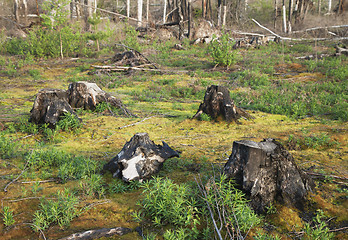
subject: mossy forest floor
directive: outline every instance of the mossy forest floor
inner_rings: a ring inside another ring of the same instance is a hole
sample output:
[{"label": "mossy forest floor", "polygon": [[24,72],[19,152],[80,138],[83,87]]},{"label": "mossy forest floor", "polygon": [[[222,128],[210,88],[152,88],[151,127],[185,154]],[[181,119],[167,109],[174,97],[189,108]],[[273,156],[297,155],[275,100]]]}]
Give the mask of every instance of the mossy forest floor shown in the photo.
[{"label": "mossy forest floor", "polygon": [[[309,197],[304,211],[276,204],[276,210],[264,216],[262,223],[251,231],[248,238],[259,229],[268,229],[285,239],[295,237],[290,232],[300,232],[304,223],[311,221],[316,209],[321,209],[327,217],[329,229],[348,227],[348,194],[347,181],[335,179],[329,176],[348,177],[347,114],[348,110],[347,97],[348,61],[346,57],[329,57],[322,60],[299,60],[294,57],[322,53],[334,53],[331,43],[315,43],[295,44],[285,43],[262,46],[258,49],[238,49],[237,63],[229,68],[217,67],[207,53],[206,46],[192,46],[185,43],[185,50],[172,50],[173,42],[158,44],[143,46],[142,52],[166,72],[144,72],[95,74],[92,65],[102,65],[104,60],[114,55],[111,51],[98,58],[57,59],[30,61],[26,62],[17,57],[1,56],[2,62],[0,77],[0,126],[3,136],[10,138],[21,146],[18,151],[29,153],[35,149],[46,149],[51,148],[91,159],[101,166],[114,157],[136,132],[147,132],[152,140],[159,145],[163,140],[174,149],[181,152],[181,157],[168,160],[159,174],[178,183],[194,181],[194,176],[212,174],[212,167],[216,171],[223,166],[231,152],[233,141],[245,139],[259,141],[265,138],[275,138],[285,145],[294,157],[299,168],[327,176],[315,181],[317,188]],[[128,118],[117,112],[76,111],[83,122],[83,126],[75,131],[61,131],[49,134],[42,131],[31,133],[25,127],[36,93],[43,88],[67,89],[70,82],[81,80],[95,82],[104,90],[117,97],[138,117]],[[57,181],[57,168],[28,169],[4,191],[5,186],[21,173],[25,165],[25,159],[19,155],[0,158],[0,197],[2,206],[8,206],[13,212],[15,223],[8,228],[3,224],[1,215],[0,231],[1,239],[39,239],[39,233],[34,231],[28,223],[32,223],[34,213],[39,207],[41,197],[49,198],[64,188],[77,189],[80,185],[80,180]],[[136,204],[141,198],[141,190],[132,190],[121,193],[113,193],[107,190],[113,180],[111,174],[102,175],[106,192],[97,198],[80,194],[79,208],[94,204],[71,221],[70,225],[63,228],[54,223],[44,231],[46,238],[57,239],[74,233],[92,229],[114,227],[126,227],[134,229],[140,224],[133,220],[132,213],[140,207]],[[206,87],[212,84],[227,86],[237,106],[245,108],[255,119],[251,120],[242,119],[237,123],[227,123],[223,121],[191,120],[203,98]],[[109,239],[142,239],[136,231],[121,237],[114,237]],[[347,234],[343,231],[337,231],[335,239],[347,239]],[[37,183],[49,179],[53,181]]]}]

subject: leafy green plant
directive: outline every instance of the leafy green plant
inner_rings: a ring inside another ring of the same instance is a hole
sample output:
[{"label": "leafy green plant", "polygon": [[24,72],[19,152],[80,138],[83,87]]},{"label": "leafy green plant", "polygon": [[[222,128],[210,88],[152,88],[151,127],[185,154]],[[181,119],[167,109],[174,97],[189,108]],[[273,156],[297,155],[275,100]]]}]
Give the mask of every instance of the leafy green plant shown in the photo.
[{"label": "leafy green plant", "polygon": [[304,228],[304,235],[303,239],[308,240],[329,240],[334,238],[334,234],[329,232],[329,229],[326,222],[324,220],[325,216],[322,210],[318,209],[320,210],[317,210],[317,214],[313,221],[313,225],[309,224],[310,223],[305,223]]},{"label": "leafy green plant", "polygon": [[208,114],[204,113],[202,113],[199,118],[201,121],[211,121],[212,119]]},{"label": "leafy green plant", "polygon": [[3,206],[2,211],[3,218],[3,222],[6,227],[13,225],[15,222],[14,218],[13,217],[13,211],[7,206]]},{"label": "leafy green plant", "polygon": [[53,224],[58,224],[61,229],[69,225],[72,219],[79,215],[79,211],[77,207],[79,203],[79,199],[68,189],[64,189],[63,191],[58,191],[57,195],[57,199],[53,200],[45,199],[43,198],[40,203],[39,208],[34,214],[33,224],[34,223],[33,229],[36,231],[44,230]]},{"label": "leafy green plant", "polygon": [[71,158],[70,161],[65,162],[60,165],[58,171],[58,177],[64,182],[68,180],[69,179],[80,179],[86,176],[90,177],[92,175],[98,172],[100,166],[97,163],[97,161],[94,161],[88,158],[86,158],[82,156],[76,156],[78,157]]},{"label": "leafy green plant", "polygon": [[125,192],[134,190],[138,189],[141,185],[141,183],[137,181],[133,181],[129,183],[126,183],[120,179],[114,179],[109,186],[109,192],[114,193],[123,193]]},{"label": "leafy green plant", "polygon": [[218,39],[215,37],[211,42],[208,49],[210,54],[213,58],[215,64],[229,67],[230,66],[236,63],[237,59],[237,54],[233,49],[233,44],[230,39],[230,37],[226,34],[224,34]]},{"label": "leafy green plant", "polygon": [[82,127],[81,121],[78,118],[75,114],[68,112],[66,113],[64,113],[64,115],[60,117],[60,118],[57,125],[59,129],[63,129],[61,130],[66,131],[70,130],[75,131],[80,128]]},{"label": "leafy green plant", "polygon": [[37,69],[30,69],[29,68],[28,73],[34,80],[39,80],[41,77],[40,71]]},{"label": "leafy green plant", "polygon": [[253,239],[256,240],[279,240],[282,238],[277,235],[273,235],[264,233],[260,231],[256,233],[258,234],[254,236]]},{"label": "leafy green plant", "polygon": [[82,179],[79,184],[80,188],[82,191],[82,193],[90,197],[95,197],[99,198],[105,194],[105,190],[104,185],[105,184],[104,180],[101,175],[95,174],[93,174],[89,176],[83,176]]},{"label": "leafy green plant", "polygon": [[[187,230],[183,230],[190,232],[191,239],[195,239],[198,235],[199,232],[197,228],[199,221],[197,204],[196,200],[192,197],[190,188],[186,184],[179,185],[174,183],[169,179],[165,179],[157,177],[152,180],[142,184],[144,198],[141,203],[143,207],[142,212],[149,218],[150,218],[154,225],[159,226],[166,224],[172,224],[176,226],[185,228]],[[176,235],[176,233],[167,233],[170,235]]]},{"label": "leafy green plant", "polygon": [[0,157],[4,159],[9,158],[15,157],[20,155],[20,151],[19,150],[20,144],[7,137],[0,133]]},{"label": "leafy green plant", "polygon": [[[233,226],[225,225],[227,227],[232,227],[241,233],[246,233],[251,227],[256,226],[261,222],[261,220],[248,205],[243,193],[239,190],[234,187],[234,183],[232,180],[228,180],[225,175],[221,175],[216,177],[209,180],[207,190],[205,194],[205,201],[204,205],[210,206],[213,212],[216,219],[222,219],[221,213],[224,212],[224,218],[226,222]],[[205,191],[202,188],[201,191]]]},{"label": "leafy green plant", "polygon": [[38,192],[44,189],[41,187],[40,186],[40,182],[36,181],[38,182],[34,182],[32,186],[31,185],[32,193],[35,195],[37,195]]}]

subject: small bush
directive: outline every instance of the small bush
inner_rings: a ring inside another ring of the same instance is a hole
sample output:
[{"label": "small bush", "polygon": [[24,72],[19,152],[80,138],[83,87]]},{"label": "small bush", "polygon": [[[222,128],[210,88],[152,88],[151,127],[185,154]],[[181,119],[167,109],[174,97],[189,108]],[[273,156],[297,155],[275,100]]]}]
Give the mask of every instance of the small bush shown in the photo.
[{"label": "small bush", "polygon": [[64,115],[60,117],[59,121],[58,122],[57,126],[64,131],[66,131],[70,130],[75,131],[80,128],[82,127],[82,125],[80,121],[76,115],[72,113],[68,112],[66,113],[64,113]]},{"label": "small bush", "polygon": [[323,219],[325,218],[324,213],[320,210],[318,210],[316,216],[313,221],[312,225],[308,223],[305,223],[304,230],[304,235],[303,239],[306,240],[329,240],[334,238],[334,234],[329,232],[329,229],[326,223]]},{"label": "small bush", "polygon": [[129,191],[135,190],[139,188],[141,185],[142,184],[137,181],[133,181],[129,183],[126,183],[120,179],[114,179],[110,185],[109,186],[109,192],[114,193],[123,193]]},{"label": "small bush", "polygon": [[15,222],[14,218],[13,217],[13,211],[7,206],[3,206],[2,211],[3,218],[3,222],[6,227],[8,227],[14,224]]},{"label": "small bush", "polygon": [[74,180],[80,179],[86,176],[90,177],[91,175],[96,173],[99,171],[99,167],[96,161],[91,160],[91,159],[80,156],[79,157],[75,157],[64,163],[60,165],[58,172],[58,176],[63,182],[68,180],[69,179],[76,179]]},{"label": "small bush", "polygon": [[9,158],[15,157],[20,155],[20,154],[19,150],[20,146],[17,142],[15,142],[11,139],[7,137],[6,137],[0,133],[0,157],[4,159]]},{"label": "small bush", "polygon": [[101,175],[95,174],[90,175],[92,176],[82,176],[83,180],[80,181],[79,185],[82,191],[82,193],[90,197],[94,197],[99,198],[105,194],[105,190],[104,185],[105,183]]},{"label": "small bush", "polygon": [[[191,190],[186,184],[179,185],[174,183],[169,179],[157,178],[142,184],[144,197],[141,203],[143,207],[143,211],[147,217],[149,217],[155,226],[160,226],[166,224],[172,224],[179,227],[184,227],[194,235],[198,233],[196,227],[199,223],[198,215],[197,203],[191,195]],[[196,238],[191,235],[191,240]]]},{"label": "small bush", "polygon": [[209,45],[209,52],[213,58],[215,64],[229,67],[237,62],[237,54],[234,50],[233,52],[233,42],[231,42],[229,37],[227,34],[223,34],[219,39],[214,39]]},{"label": "small bush", "polygon": [[69,225],[72,219],[79,215],[79,211],[77,207],[79,203],[79,199],[68,189],[64,189],[63,191],[58,191],[57,195],[57,199],[54,200],[42,199],[38,209],[34,214],[33,224],[35,225],[33,227],[35,231],[43,230],[47,229],[50,225],[54,224],[58,224],[61,229]]}]

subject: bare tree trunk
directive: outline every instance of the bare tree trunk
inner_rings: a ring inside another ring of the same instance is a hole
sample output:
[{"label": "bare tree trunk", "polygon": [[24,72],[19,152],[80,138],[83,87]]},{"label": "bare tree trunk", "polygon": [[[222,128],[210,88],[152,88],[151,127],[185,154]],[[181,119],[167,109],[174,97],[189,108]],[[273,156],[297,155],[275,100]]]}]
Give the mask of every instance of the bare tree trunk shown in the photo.
[{"label": "bare tree trunk", "polygon": [[285,33],[287,32],[286,19],[286,11],[285,0],[283,0],[283,4],[282,8],[283,14],[283,32]]},{"label": "bare tree trunk", "polygon": [[191,0],[188,0],[188,37],[191,41],[192,37],[192,29],[191,31],[192,25],[192,4]]},{"label": "bare tree trunk", "polygon": [[73,20],[74,7],[76,6],[74,6],[75,4],[74,0],[71,0],[70,5],[70,19]]},{"label": "bare tree trunk", "polygon": [[142,12],[143,4],[143,0],[138,0],[138,9],[137,7],[138,13],[138,21],[137,26],[140,27],[141,27],[142,23]]},{"label": "bare tree trunk", "polygon": [[332,0],[328,0],[328,13],[331,13],[332,5]]},{"label": "bare tree trunk", "polygon": [[19,4],[18,0],[14,0],[14,12],[15,20],[18,22],[16,23],[20,23],[19,18]]},{"label": "bare tree trunk", "polygon": [[206,0],[202,0],[202,16],[205,20],[206,16],[206,12],[207,8],[206,10],[207,5],[206,2],[207,4]]},{"label": "bare tree trunk", "polygon": [[93,11],[94,14],[96,14],[97,8],[97,0],[94,0],[94,5],[95,9]]},{"label": "bare tree trunk", "polygon": [[227,9],[227,5],[226,0],[223,0],[223,20],[222,25],[225,26],[226,25],[226,21]]},{"label": "bare tree trunk", "polygon": [[163,24],[167,23],[166,22],[166,16],[167,4],[167,0],[164,0],[164,4],[163,19]]},{"label": "bare tree trunk", "polygon": [[23,4],[24,12],[24,21],[26,25],[28,22],[28,17],[27,19],[28,11],[27,0],[22,0]]},{"label": "bare tree trunk", "polygon": [[36,0],[36,4],[37,16],[40,16],[38,4],[38,0]]},{"label": "bare tree trunk", "polygon": [[88,21],[88,19],[90,16],[90,10],[88,6],[89,6],[89,0],[84,0],[84,2],[86,6],[84,6],[84,15],[85,27],[85,31],[90,31],[90,25]]},{"label": "bare tree trunk", "polygon": [[149,0],[147,0],[146,5],[146,20],[148,24],[149,21]]},{"label": "bare tree trunk", "polygon": [[218,0],[218,25],[220,28],[221,25],[221,21],[222,23],[221,19],[222,21],[222,0]]},{"label": "bare tree trunk", "polygon": [[275,6],[274,11],[275,12],[274,15],[274,27],[276,30],[276,23],[278,15],[278,0],[275,0],[274,3]]},{"label": "bare tree trunk", "polygon": [[321,4],[322,4],[321,0],[318,0],[318,15],[322,14],[321,13]]},{"label": "bare tree trunk", "polygon": [[126,2],[127,8],[127,17],[130,17],[130,0],[127,0],[127,4]]},{"label": "bare tree trunk", "polygon": [[289,0],[289,4],[288,17],[288,33],[291,33],[292,29],[292,18],[293,4],[293,0]]},{"label": "bare tree trunk", "polygon": [[182,2],[181,0],[177,0],[178,17],[179,19],[178,18],[179,26],[179,40],[182,40],[184,36],[184,24],[183,17],[182,8],[181,6]]}]

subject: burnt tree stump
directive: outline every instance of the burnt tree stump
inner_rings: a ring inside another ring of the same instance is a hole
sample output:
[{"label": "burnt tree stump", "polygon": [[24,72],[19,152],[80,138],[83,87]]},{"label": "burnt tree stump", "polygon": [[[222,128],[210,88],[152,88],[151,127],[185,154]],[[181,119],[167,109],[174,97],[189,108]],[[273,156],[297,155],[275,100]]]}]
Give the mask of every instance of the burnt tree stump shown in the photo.
[{"label": "burnt tree stump", "polygon": [[169,158],[175,157],[179,157],[179,154],[162,141],[163,146],[157,145],[152,141],[150,139],[148,133],[137,133],[132,137],[130,141],[126,143],[120,152],[108,163],[104,165],[104,171],[110,171],[114,177],[118,177],[122,179],[127,182],[135,180],[142,180],[150,177],[161,169],[163,162]]},{"label": "burnt tree stump", "polygon": [[203,112],[208,115],[213,119],[216,120],[221,116],[228,122],[237,121],[240,117],[244,117],[248,119],[253,118],[243,110],[237,107],[236,106],[230,96],[229,90],[222,86],[212,85],[208,87],[205,94],[203,103],[201,103],[197,112],[192,118],[199,118]]},{"label": "burnt tree stump", "polygon": [[280,143],[273,139],[265,139],[259,143],[247,140],[237,141],[233,142],[233,149],[228,161],[225,165],[223,170],[228,178],[234,178],[239,187],[250,196],[250,203],[256,212],[264,212],[267,207],[276,200],[286,204],[294,206],[301,209],[303,205],[307,192],[314,187],[313,181],[297,167],[292,156]]},{"label": "burnt tree stump", "polygon": [[30,112],[31,113],[29,121],[38,124],[43,124],[48,123],[50,127],[54,127],[59,120],[61,116],[68,112],[74,115],[78,118],[77,116],[71,107],[68,102],[68,96],[66,91],[57,89],[43,89],[38,92],[35,99],[33,106]]},{"label": "burnt tree stump", "polygon": [[72,83],[70,84],[67,92],[68,96],[68,101],[72,108],[82,108],[86,109],[95,110],[97,105],[101,103],[105,102],[113,106],[122,110],[126,116],[133,116],[131,112],[123,105],[122,101],[114,97],[107,93],[96,85],[98,84],[81,81],[80,82]]}]

